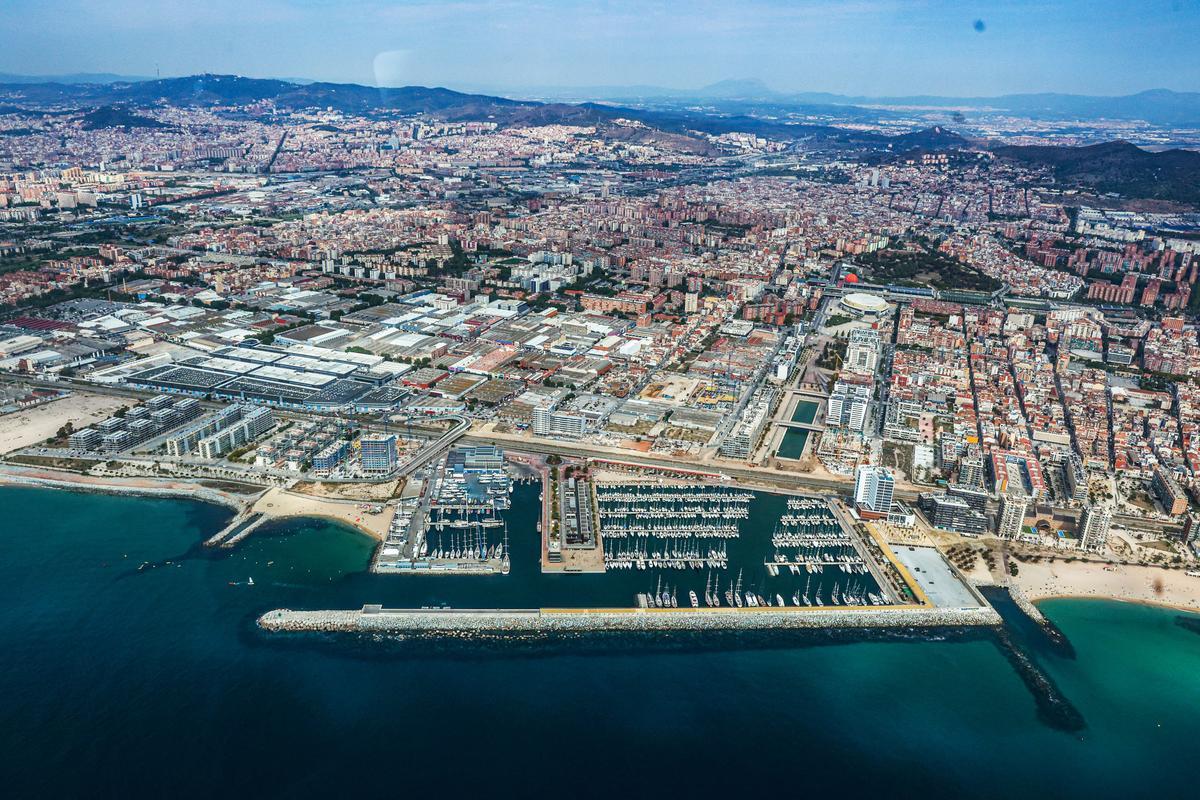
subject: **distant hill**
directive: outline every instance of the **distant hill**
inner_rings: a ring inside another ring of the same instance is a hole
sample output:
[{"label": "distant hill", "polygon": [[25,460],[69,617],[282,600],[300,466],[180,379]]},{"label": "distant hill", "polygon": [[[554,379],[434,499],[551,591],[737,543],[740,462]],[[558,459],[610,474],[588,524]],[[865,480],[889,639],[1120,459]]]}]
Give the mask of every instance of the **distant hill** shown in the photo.
[{"label": "distant hill", "polygon": [[763,81],[753,78],[725,80],[710,84],[696,91],[696,95],[703,98],[719,98],[760,99],[773,97],[776,93],[771,90]]},{"label": "distant hill", "polygon": [[171,126],[158,120],[133,113],[125,108],[114,106],[102,106],[84,114],[81,118],[83,130],[95,130],[118,127],[133,128],[167,128]]},{"label": "distant hill", "polygon": [[1200,125],[1200,92],[1180,92],[1159,88],[1121,96],[1097,96],[1060,93],[1032,93],[991,96],[948,96],[926,95],[892,96],[851,95],[808,91],[790,92],[773,90],[757,79],[725,80],[696,89],[678,89],[645,85],[621,86],[531,87],[529,92],[550,99],[567,99],[681,105],[700,103],[711,105],[722,111],[731,111],[748,102],[765,104],[777,110],[787,109],[822,114],[827,110],[850,109],[860,115],[866,106],[878,113],[890,108],[918,106],[937,108],[1008,112],[1037,119],[1120,120],[1143,120],[1163,126],[1183,126]]},{"label": "distant hill", "polygon": [[1171,150],[1151,153],[1123,140],[1104,143],[1080,147],[1036,146],[1011,146],[994,148],[992,152],[998,157],[1012,160],[1026,165],[1048,167],[1059,181],[1070,185],[1090,188],[1103,192],[1115,192],[1127,197],[1166,200],[1200,205],[1200,153],[1186,150]]},{"label": "distant hill", "polygon": [[[222,75],[198,75],[189,77],[106,84],[74,84],[48,83],[0,85],[0,102],[57,110],[88,107],[124,109],[123,114],[164,104],[182,107],[237,106],[269,101],[281,109],[330,108],[349,113],[432,114],[451,121],[481,120],[507,125],[568,124],[599,127],[608,138],[647,143],[662,142],[694,153],[713,154],[719,151],[696,133],[715,135],[737,131],[786,139],[805,140],[836,148],[856,148],[901,151],[911,149],[952,149],[964,146],[967,140],[940,127],[896,137],[827,125],[793,124],[739,114],[712,114],[686,110],[652,110],[593,103],[548,103],[458,92],[444,88],[412,86],[389,88],[319,82],[300,84],[291,81]],[[751,92],[766,88],[756,81],[731,81],[707,87],[715,94]],[[122,123],[114,110],[97,117],[96,124],[134,124],[135,118]],[[649,130],[614,124],[622,118],[642,122]]]},{"label": "distant hill", "polygon": [[5,73],[0,73],[0,84],[28,84],[49,83],[72,84],[109,84],[119,82],[132,82],[150,80],[148,77],[119,75],[110,73],[75,73],[51,76],[36,76]]},{"label": "distant hill", "polygon": [[222,75],[198,75],[188,77],[105,84],[69,84],[53,83],[0,85],[0,91],[32,103],[53,104],[72,102],[115,105],[150,105],[162,103],[178,106],[242,105],[269,100],[284,108],[330,107],[344,111],[398,110],[405,113],[432,112],[467,106],[476,107],[481,113],[492,109],[528,105],[503,98],[458,93],[447,89],[419,87],[384,88],[317,82],[301,85],[290,81]]},{"label": "distant hill", "polygon": [[[774,106],[802,108],[809,112],[870,106],[878,112],[881,108],[912,106],[999,110],[1044,119],[1139,119],[1161,125],[1200,125],[1200,92],[1181,92],[1159,88],[1118,96],[1098,96],[1061,93],[1028,93],[993,96],[950,96],[928,95],[888,96],[852,95],[823,92],[774,90],[757,78],[727,79],[692,89],[680,89],[649,85],[556,87],[530,87],[527,93],[550,100],[635,102],[641,100],[669,102],[672,107],[694,102],[711,104],[726,112],[744,103],[768,103]],[[0,85],[77,85],[158,84],[164,94],[178,94],[177,88],[201,80],[209,84],[235,79],[231,76],[206,75],[156,80],[108,73],[77,73],[54,76],[37,76],[0,73]],[[294,86],[355,86],[292,78],[265,80],[238,77],[239,82],[254,81]],[[497,98],[510,92],[490,88],[487,94],[466,92],[461,94]],[[374,87],[356,87],[378,92]]]},{"label": "distant hill", "polygon": [[918,149],[927,150],[948,150],[961,149],[969,146],[970,142],[962,136],[941,126],[934,126],[929,128],[896,136],[891,140],[893,149],[899,151]]}]

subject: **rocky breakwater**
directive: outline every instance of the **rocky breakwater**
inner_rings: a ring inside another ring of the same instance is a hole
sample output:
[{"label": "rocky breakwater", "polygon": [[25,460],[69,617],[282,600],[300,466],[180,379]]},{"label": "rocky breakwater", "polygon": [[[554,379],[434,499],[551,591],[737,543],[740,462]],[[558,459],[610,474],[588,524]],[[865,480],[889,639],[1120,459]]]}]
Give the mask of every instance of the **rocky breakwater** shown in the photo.
[{"label": "rocky breakwater", "polygon": [[1075,651],[1067,637],[1053,622],[1043,615],[1039,608],[1031,601],[1020,586],[1010,582],[1007,586],[989,591],[993,592],[1006,590],[1016,607],[1035,623],[1045,637],[1046,641],[1058,655],[1068,658],[1075,658]]},{"label": "rocky breakwater", "polygon": [[99,478],[62,471],[61,477],[50,475],[55,471],[48,469],[36,469],[4,464],[0,468],[0,485],[8,485],[58,489],[116,495],[156,497],[198,500],[218,504],[240,511],[250,506],[257,495],[237,495],[184,480],[162,480],[146,478]]},{"label": "rocky breakwater", "polygon": [[427,633],[494,632],[552,633],[557,632],[710,630],[749,630],[815,628],[880,628],[998,626],[1003,622],[991,607],[933,609],[912,607],[817,609],[571,609],[475,610],[435,609],[394,610],[368,606],[360,610],[306,611],[279,609],[264,613],[258,620],[260,627],[269,632]]}]

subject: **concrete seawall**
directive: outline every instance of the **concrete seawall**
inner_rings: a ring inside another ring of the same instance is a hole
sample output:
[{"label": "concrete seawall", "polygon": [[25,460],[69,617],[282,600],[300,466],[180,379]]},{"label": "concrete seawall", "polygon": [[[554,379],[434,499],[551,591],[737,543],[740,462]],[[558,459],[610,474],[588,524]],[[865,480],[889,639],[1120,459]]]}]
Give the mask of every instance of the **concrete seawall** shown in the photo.
[{"label": "concrete seawall", "polygon": [[1003,622],[991,607],[937,609],[910,607],[875,607],[824,609],[799,608],[723,609],[549,609],[480,610],[450,609],[392,610],[369,606],[361,610],[307,611],[276,609],[259,617],[259,627],[272,632],[367,632],[376,633],[547,632],[713,630],[763,630],[768,629],[999,626]]}]

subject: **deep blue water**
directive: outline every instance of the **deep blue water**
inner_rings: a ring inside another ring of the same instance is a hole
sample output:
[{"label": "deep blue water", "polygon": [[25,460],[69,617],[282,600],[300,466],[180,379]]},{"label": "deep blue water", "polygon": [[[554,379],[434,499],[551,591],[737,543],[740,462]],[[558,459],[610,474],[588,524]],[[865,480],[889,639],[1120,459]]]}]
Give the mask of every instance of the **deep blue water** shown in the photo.
[{"label": "deep blue water", "polygon": [[[621,637],[515,645],[500,641],[469,644],[306,636],[267,637],[252,625],[257,614],[271,607],[355,607],[365,602],[501,600],[518,592],[501,578],[423,578],[363,575],[373,544],[357,533],[322,522],[289,523],[258,532],[232,552],[203,552],[197,544],[229,518],[226,510],[188,502],[0,487],[0,785],[10,797],[180,797],[225,795],[266,797],[449,796],[755,797],[764,795],[1061,797],[1184,796],[1192,792],[1191,759],[1200,729],[1200,635],[1179,625],[1175,612],[1105,602],[1055,601],[1043,607],[1075,645],[1074,660],[1038,649],[1032,654],[1087,721],[1081,733],[1063,733],[1040,722],[1033,698],[989,636],[830,642],[822,636],[644,639]],[[513,539],[537,536],[533,530],[511,530]]]}]

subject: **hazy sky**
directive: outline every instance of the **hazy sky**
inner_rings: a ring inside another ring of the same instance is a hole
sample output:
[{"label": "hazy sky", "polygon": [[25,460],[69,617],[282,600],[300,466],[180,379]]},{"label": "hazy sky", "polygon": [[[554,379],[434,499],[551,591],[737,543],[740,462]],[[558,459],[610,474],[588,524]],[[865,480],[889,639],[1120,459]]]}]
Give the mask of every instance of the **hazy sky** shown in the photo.
[{"label": "hazy sky", "polygon": [[170,76],[209,72],[396,85],[408,84],[502,88],[518,94],[521,87],[649,84],[689,89],[727,78],[759,78],[775,89],[874,94],[989,94],[1036,91],[1118,94],[1156,87],[1200,91],[1200,0],[1019,0],[1012,2],[916,0],[699,0],[684,3],[661,0],[107,0],[0,0],[0,72],[39,74],[90,72]]}]

